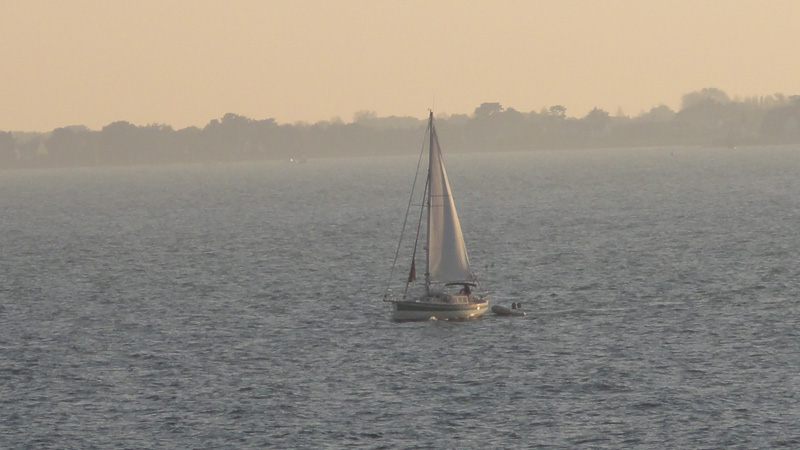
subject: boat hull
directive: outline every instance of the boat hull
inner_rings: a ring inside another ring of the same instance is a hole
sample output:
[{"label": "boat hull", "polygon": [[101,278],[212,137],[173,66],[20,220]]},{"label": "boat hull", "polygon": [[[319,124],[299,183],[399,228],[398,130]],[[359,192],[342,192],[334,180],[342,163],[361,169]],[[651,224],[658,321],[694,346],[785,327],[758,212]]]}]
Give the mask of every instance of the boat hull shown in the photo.
[{"label": "boat hull", "polygon": [[488,301],[465,303],[450,304],[435,302],[411,301],[394,301],[392,319],[396,321],[444,320],[464,320],[478,318],[488,310]]},{"label": "boat hull", "polygon": [[492,312],[500,316],[526,316],[525,312],[518,309],[511,309],[507,307],[499,305],[493,305],[491,308]]}]

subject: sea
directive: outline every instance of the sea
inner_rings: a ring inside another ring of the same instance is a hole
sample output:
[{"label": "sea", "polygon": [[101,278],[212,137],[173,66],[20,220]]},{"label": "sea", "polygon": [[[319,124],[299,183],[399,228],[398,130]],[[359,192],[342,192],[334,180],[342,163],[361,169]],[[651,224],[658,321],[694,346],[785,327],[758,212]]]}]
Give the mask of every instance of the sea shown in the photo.
[{"label": "sea", "polygon": [[[569,150],[510,153],[444,154],[472,265],[493,305],[521,302],[527,317],[483,316],[480,320],[395,323],[384,301],[417,161],[415,156],[308,160],[305,164],[262,162],[0,172],[0,449],[745,449],[800,448],[800,146],[726,148],[697,147]],[[396,272],[405,277],[409,260]]]}]

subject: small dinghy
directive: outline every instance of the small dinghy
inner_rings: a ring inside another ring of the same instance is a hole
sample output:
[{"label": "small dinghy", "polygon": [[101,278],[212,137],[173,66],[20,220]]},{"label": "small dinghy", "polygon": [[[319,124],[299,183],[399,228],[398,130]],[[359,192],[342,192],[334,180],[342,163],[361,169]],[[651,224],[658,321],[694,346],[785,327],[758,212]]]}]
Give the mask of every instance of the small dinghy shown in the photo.
[{"label": "small dinghy", "polygon": [[490,310],[497,315],[502,316],[526,316],[525,312],[521,310],[521,303],[512,303],[512,307],[510,308],[500,305],[493,305]]}]

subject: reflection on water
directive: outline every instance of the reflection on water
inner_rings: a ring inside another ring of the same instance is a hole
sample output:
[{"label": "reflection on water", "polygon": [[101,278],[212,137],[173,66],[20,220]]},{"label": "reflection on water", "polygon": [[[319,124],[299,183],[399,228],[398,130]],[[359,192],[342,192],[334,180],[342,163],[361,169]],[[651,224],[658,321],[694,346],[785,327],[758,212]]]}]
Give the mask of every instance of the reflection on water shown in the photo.
[{"label": "reflection on water", "polygon": [[7,448],[123,447],[130,448],[470,448],[791,447],[800,444],[793,430],[800,416],[797,404],[799,239],[795,230],[800,209],[800,148],[595,150],[488,155],[446,155],[472,263],[499,304],[523,301],[530,316],[518,318],[487,317],[470,323],[393,323],[382,298],[416,162],[412,157],[310,161],[301,165],[267,163],[60,171],[0,172],[0,313],[3,397],[0,412],[0,445]]}]

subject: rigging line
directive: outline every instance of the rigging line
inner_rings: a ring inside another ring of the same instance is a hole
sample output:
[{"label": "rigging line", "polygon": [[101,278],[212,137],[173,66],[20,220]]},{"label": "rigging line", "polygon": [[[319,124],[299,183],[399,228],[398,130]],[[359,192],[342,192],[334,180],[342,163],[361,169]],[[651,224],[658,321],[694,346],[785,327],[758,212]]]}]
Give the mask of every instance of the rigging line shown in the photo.
[{"label": "rigging line", "polygon": [[[420,213],[418,221],[418,225],[416,233],[413,253],[412,258],[412,265],[414,264],[420,236],[421,226],[425,209],[424,206],[420,209]],[[423,199],[428,192],[430,179],[429,176],[426,180],[425,187],[423,193]],[[407,295],[408,289],[411,281],[409,277],[406,283],[403,296],[403,299],[405,299]],[[427,264],[426,267],[426,286],[428,282]]]},{"label": "rigging line", "polygon": [[[411,192],[401,232],[401,236],[397,246],[396,252],[390,272],[389,278],[387,281],[384,297],[384,301],[386,301],[391,285],[391,281],[394,275],[396,265],[399,255],[403,239],[404,231],[406,227],[411,206],[413,201],[414,191],[416,186],[422,159],[425,149],[425,145],[431,125],[429,121],[421,148]],[[426,190],[427,188],[427,180],[426,182]]]}]

